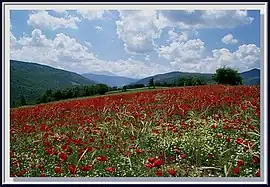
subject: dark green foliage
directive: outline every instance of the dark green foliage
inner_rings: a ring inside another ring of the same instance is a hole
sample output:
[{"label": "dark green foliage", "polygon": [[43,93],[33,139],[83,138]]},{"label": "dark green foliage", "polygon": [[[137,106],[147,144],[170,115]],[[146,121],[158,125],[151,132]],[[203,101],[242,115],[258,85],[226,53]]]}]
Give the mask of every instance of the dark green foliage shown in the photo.
[{"label": "dark green foliage", "polygon": [[[10,91],[11,107],[21,106],[21,95],[23,95],[25,99],[27,104],[35,103],[37,97],[38,97],[47,90],[52,89],[50,90],[69,88],[78,85],[90,85],[96,83],[78,74],[67,71],[62,70],[34,63],[30,63],[11,60],[10,63]],[[45,97],[42,99],[47,100]]]},{"label": "dark green foliage", "polygon": [[145,87],[144,84],[132,84],[130,85],[126,85],[127,90],[128,89],[132,89],[141,88]]},{"label": "dark green foliage", "polygon": [[22,95],[20,100],[20,104],[21,106],[26,105],[26,101],[24,96]]},{"label": "dark green foliage", "polygon": [[164,83],[160,82],[155,83],[156,86],[173,87],[178,86],[190,86],[205,85],[207,84],[206,80],[202,77],[197,77],[185,76],[183,77],[179,77],[178,80],[176,80],[171,83],[163,82]]},{"label": "dark green foliage", "polygon": [[123,86],[122,91],[122,92],[126,92],[127,90],[127,86]]},{"label": "dark green foliage", "polygon": [[109,91],[109,87],[107,85],[101,84],[96,84],[98,85],[81,86],[71,87],[73,88],[59,89],[54,91],[50,90],[45,91],[38,99],[37,97],[36,103],[46,103],[52,101],[56,101],[65,99],[69,99],[73,98],[90,96],[95,95],[103,95],[107,92]]},{"label": "dark green foliage", "polygon": [[223,67],[216,70],[216,72],[213,76],[213,80],[217,82],[218,84],[233,85],[241,85],[242,83],[242,78],[238,71],[232,69],[227,67]]},{"label": "dark green foliage", "polygon": [[154,78],[152,78],[149,80],[148,87],[151,88],[151,87],[155,88],[154,82]]}]

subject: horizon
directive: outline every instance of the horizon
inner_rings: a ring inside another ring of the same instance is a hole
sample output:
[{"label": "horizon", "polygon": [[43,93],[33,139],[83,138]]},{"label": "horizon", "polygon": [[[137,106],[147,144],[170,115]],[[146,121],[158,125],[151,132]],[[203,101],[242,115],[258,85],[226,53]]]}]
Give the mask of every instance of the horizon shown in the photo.
[{"label": "horizon", "polygon": [[194,73],[214,73],[216,69],[225,65],[230,68],[237,69],[240,73],[255,69],[260,69],[260,12],[256,10],[195,10],[191,11],[181,10],[137,10],[133,11],[121,10],[78,10],[74,11],[64,10],[41,10],[37,11],[27,10],[10,10],[10,25],[11,59],[20,61],[31,62],[81,74],[106,71],[118,76],[136,79],[140,79],[159,74],[163,74],[176,71]]},{"label": "horizon", "polygon": [[[143,77],[138,79],[139,78],[133,78],[122,76],[115,75],[111,75],[101,74],[103,73],[98,74],[99,72],[94,73],[94,72],[85,73],[81,74],[71,71],[63,69],[59,69],[49,65],[37,63],[35,62],[30,62],[20,61],[12,59],[9,60],[12,61],[16,61],[24,63],[35,64],[48,67],[56,69],[70,72],[75,73],[79,75],[82,75],[83,76],[87,74],[91,74],[95,75],[113,77],[121,77],[131,79],[133,79],[137,81],[140,80],[154,76],[166,74],[171,73],[181,72],[182,73],[199,73],[201,72],[188,72],[174,71],[166,72],[157,74],[150,76]],[[253,68],[246,71],[239,72],[240,74],[243,73],[254,70],[259,70],[260,72],[260,67],[258,68]],[[215,73],[200,73],[202,74],[213,74]],[[110,71],[109,73],[111,73]]]}]

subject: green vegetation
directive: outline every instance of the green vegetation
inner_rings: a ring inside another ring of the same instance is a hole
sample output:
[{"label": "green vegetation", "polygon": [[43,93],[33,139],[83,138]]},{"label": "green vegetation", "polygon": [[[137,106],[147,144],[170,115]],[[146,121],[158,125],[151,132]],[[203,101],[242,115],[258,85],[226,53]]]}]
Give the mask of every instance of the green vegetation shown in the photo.
[{"label": "green vegetation", "polygon": [[223,67],[216,70],[216,72],[213,76],[213,80],[217,82],[218,84],[235,85],[241,85],[242,83],[242,78],[238,71],[232,69],[227,67]]},{"label": "green vegetation", "polygon": [[98,85],[82,86],[78,86],[71,88],[64,89],[53,91],[50,89],[48,90],[37,99],[36,103],[44,103],[66,99],[81,97],[91,96],[96,95],[103,95],[107,92],[109,91],[109,87],[107,85],[103,84],[96,84]]},{"label": "green vegetation", "polygon": [[152,88],[150,87],[155,88],[154,79],[152,77],[149,81],[148,86],[148,88]]},{"label": "green vegetation", "polygon": [[80,85],[91,85],[96,83],[78,74],[38,64],[32,63],[23,62],[12,60],[10,62],[10,89],[11,107],[19,106],[25,104],[22,98],[22,96],[27,104],[35,104],[36,99],[44,92],[49,89],[55,90],[56,89],[62,89]]}]

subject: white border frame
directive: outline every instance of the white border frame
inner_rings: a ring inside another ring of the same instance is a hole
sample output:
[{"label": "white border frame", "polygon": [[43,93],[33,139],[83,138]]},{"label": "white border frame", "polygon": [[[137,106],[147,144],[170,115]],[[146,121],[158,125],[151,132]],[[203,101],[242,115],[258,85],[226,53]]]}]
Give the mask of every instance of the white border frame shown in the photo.
[{"label": "white border frame", "polygon": [[[268,17],[267,6],[268,6],[267,2],[259,2],[241,3],[237,2],[213,3],[209,2],[201,3],[196,3],[192,2],[188,3],[169,3],[148,3],[144,2],[126,3],[98,2],[88,3],[89,2],[81,3],[73,3],[69,2],[65,3],[61,2],[45,2],[41,3],[35,2],[11,2],[7,3],[2,3],[2,24],[6,25],[2,29],[2,55],[3,53],[2,61],[4,62],[2,65],[2,91],[5,90],[2,99],[3,103],[2,108],[3,123],[2,128],[3,137],[6,137],[2,141],[2,145],[4,149],[5,157],[3,154],[2,163],[3,164],[2,171],[2,184],[40,184],[45,182],[34,182],[29,180],[29,182],[16,182],[10,177],[10,168],[9,170],[10,162],[9,158],[10,146],[9,138],[10,106],[10,102],[3,102],[6,101],[10,101],[9,95],[10,89],[10,68],[9,64],[10,54],[9,50],[10,48],[9,36],[10,32],[9,14],[10,10],[42,10],[46,9],[50,10],[55,9],[63,9],[64,4],[66,10],[85,9],[141,9],[157,9],[161,10],[170,9],[180,10],[189,9],[197,9],[201,10],[206,9],[232,10],[236,9],[259,10],[264,16],[264,46],[259,46],[264,49],[264,66],[263,75],[264,91],[263,96],[264,104],[263,117],[267,117],[267,108],[268,110],[267,101],[267,61],[268,63],[267,54],[268,50],[267,39],[267,21]],[[153,184],[210,184],[224,184],[225,181],[213,181],[217,178],[205,178],[206,180],[198,181],[197,178],[191,179],[195,181],[180,182],[169,181],[164,182],[156,180],[158,182],[150,182],[144,181],[138,182],[139,178],[134,178],[136,182],[120,182],[112,181],[107,182],[104,180],[99,182],[82,180],[80,182],[75,180],[68,183],[75,184]],[[264,132],[260,132],[264,139],[264,172],[263,181],[259,182],[247,181],[252,178],[243,178],[243,181],[228,181],[227,184],[268,184],[267,176],[268,172],[267,163],[268,159],[267,140],[267,118],[260,120],[264,122]],[[66,184],[66,180],[61,182],[52,180],[44,184]],[[199,4],[199,8],[195,8],[193,7]],[[221,178],[227,180],[230,178]],[[7,142],[6,146],[3,142]],[[3,114],[5,111],[5,117]]]}]

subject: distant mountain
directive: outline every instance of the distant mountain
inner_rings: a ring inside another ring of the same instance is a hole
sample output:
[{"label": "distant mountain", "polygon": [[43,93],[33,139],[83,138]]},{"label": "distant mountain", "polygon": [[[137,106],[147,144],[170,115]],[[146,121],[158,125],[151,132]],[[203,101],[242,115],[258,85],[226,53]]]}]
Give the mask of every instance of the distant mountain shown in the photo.
[{"label": "distant mountain", "polygon": [[193,73],[191,73],[175,71],[176,72],[171,72],[163,74],[159,74],[149,77],[147,77],[136,82],[136,84],[142,84],[147,85],[150,79],[153,78],[154,80],[154,82],[158,82],[162,83],[166,82],[167,83],[172,83],[178,79],[180,77],[190,76],[199,77],[203,77],[209,81],[211,81],[212,75],[212,74]]},{"label": "distant mountain", "polygon": [[241,77],[243,78],[243,83],[246,85],[255,85],[260,84],[260,70],[258,69],[254,69],[244,72],[241,73]]},{"label": "distant mountain", "polygon": [[93,72],[89,72],[96,75],[102,75],[113,76],[117,76],[111,72],[107,71],[91,71]]},{"label": "distant mountain", "polygon": [[50,66],[41,65],[36,63],[22,62],[20,61],[10,60],[10,76],[11,82],[10,86],[11,102],[12,107],[16,102],[20,101],[21,96],[25,97],[26,101],[32,101],[39,97],[42,93],[48,89],[60,89],[70,87],[77,85],[87,85],[96,84],[95,82],[88,79],[78,74],[71,72],[50,67]]},{"label": "distant mountain", "polygon": [[115,86],[119,87],[122,86],[136,82],[139,79],[134,79],[125,77],[117,76],[101,75],[99,75],[91,73],[82,74],[82,76],[83,76],[98,83],[102,83],[112,87]]},{"label": "distant mountain", "polygon": [[[213,74],[201,73],[193,73],[174,71],[176,72],[171,72],[163,74],[159,74],[141,79],[133,84],[142,84],[147,85],[150,79],[153,78],[154,80],[154,82],[158,82],[162,83],[166,82],[167,83],[172,83],[178,79],[180,77],[191,76],[195,77],[199,77],[203,78],[208,82],[210,83],[213,82],[212,77]],[[260,84],[260,70],[258,69],[253,69],[248,71],[240,73],[240,74],[243,79],[243,84],[246,85],[255,85]]]}]

